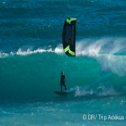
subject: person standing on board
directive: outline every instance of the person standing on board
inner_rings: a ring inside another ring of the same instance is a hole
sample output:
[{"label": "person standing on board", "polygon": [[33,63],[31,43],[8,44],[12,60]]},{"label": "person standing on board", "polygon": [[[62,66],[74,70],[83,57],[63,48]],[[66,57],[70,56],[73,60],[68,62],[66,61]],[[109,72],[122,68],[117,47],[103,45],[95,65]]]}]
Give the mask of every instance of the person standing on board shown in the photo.
[{"label": "person standing on board", "polygon": [[65,82],[66,80],[64,73],[65,72],[61,72],[60,83],[61,91],[62,93],[62,89],[63,85],[66,91],[67,90]]}]

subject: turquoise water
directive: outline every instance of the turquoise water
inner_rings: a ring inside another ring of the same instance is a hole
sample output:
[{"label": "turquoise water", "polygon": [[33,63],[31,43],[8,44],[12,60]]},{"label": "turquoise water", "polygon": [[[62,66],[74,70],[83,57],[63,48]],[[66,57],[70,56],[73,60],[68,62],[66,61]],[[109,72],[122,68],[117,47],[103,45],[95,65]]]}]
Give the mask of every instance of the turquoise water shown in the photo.
[{"label": "turquoise water", "polygon": [[[52,126],[50,125],[59,126],[104,126],[125,126],[126,122],[126,115],[125,111],[126,107],[126,45],[126,38],[126,2],[123,0],[84,0],[86,1],[64,0],[59,1],[57,0],[35,0],[37,1],[27,0],[18,1],[12,0],[6,0],[0,2],[0,25],[0,125],[3,126],[41,126]],[[77,33],[76,52],[77,56],[74,58],[69,57],[64,54],[62,47],[62,29],[65,17],[77,17]],[[54,91],[60,89],[59,80],[61,71],[64,71],[66,78],[66,84],[71,95],[61,97],[54,94]],[[118,115],[125,118],[121,120],[105,120],[97,118],[99,114],[105,117]],[[87,117],[92,115],[96,117],[96,119],[84,118],[85,114]]]},{"label": "turquoise water", "polygon": [[112,125],[120,126],[124,126],[126,122],[125,120],[118,120],[120,121],[114,120],[109,120],[105,121],[101,119],[92,119],[86,120],[84,119],[84,115],[89,115],[93,114],[98,115],[98,114],[103,115],[105,116],[110,115],[126,116],[125,109],[125,104],[126,106],[125,100],[123,103],[122,99],[126,100],[125,97],[115,98],[110,97],[112,98],[100,99],[85,100],[81,101],[82,100],[76,101],[66,101],[52,102],[48,102],[40,103],[42,102],[19,104],[15,104],[11,105],[7,104],[1,107],[0,110],[0,122],[2,126],[6,126],[6,125],[10,126],[14,125],[15,126],[19,125],[19,126],[23,125],[27,126],[31,125],[40,126],[42,125],[47,126],[53,125],[58,126],[58,125],[65,126],[63,125],[70,126],[72,125],[77,126],[97,126],[101,125],[114,126]]}]

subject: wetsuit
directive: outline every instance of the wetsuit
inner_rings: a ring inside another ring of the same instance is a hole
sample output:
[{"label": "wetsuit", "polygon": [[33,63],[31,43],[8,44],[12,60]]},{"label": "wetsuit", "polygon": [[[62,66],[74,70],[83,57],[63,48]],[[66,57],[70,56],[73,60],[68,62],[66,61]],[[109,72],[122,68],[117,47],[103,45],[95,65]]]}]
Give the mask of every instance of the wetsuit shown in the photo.
[{"label": "wetsuit", "polygon": [[60,82],[61,90],[62,93],[62,87],[63,85],[66,91],[67,89],[65,83],[65,75],[61,74]]}]

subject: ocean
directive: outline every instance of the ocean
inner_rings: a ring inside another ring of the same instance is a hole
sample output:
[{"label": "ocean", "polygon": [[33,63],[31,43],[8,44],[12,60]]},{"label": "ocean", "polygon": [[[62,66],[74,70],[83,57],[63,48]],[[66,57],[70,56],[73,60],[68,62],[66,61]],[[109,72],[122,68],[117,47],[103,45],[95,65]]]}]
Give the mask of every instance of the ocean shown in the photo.
[{"label": "ocean", "polygon": [[[126,124],[126,0],[46,0],[0,0],[0,126],[125,126]],[[62,33],[64,21],[67,17],[72,17],[77,18],[76,53],[76,57],[69,57],[64,54],[62,43]],[[60,77],[61,71],[64,71],[66,78],[66,83],[69,93],[68,95],[60,96],[57,95],[53,92],[60,90]]]}]

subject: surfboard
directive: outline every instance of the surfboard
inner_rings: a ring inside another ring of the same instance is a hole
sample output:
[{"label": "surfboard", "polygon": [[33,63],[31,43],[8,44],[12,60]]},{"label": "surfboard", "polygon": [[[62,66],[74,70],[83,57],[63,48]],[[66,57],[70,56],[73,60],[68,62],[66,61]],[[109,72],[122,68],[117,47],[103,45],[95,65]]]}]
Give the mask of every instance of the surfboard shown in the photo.
[{"label": "surfboard", "polygon": [[66,95],[70,93],[66,91],[64,91],[60,92],[62,91],[55,91],[55,94],[60,95]]}]

